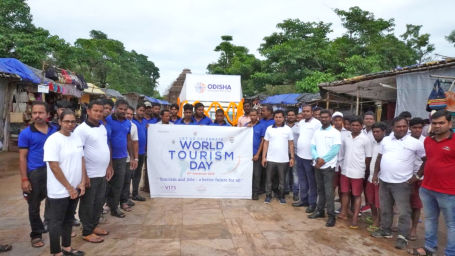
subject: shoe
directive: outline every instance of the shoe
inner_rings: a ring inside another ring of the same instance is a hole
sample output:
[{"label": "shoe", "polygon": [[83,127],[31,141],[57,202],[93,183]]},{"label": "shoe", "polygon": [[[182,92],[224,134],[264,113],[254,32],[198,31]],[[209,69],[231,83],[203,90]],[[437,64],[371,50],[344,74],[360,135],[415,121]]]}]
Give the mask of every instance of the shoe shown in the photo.
[{"label": "shoe", "polygon": [[308,218],[313,219],[320,218],[324,218],[325,216],[325,215],[324,211],[316,210],[312,213],[312,214],[308,216]]},{"label": "shoe", "polygon": [[363,205],[365,206],[361,207],[360,212],[361,213],[365,212],[371,209],[371,206],[369,205]]},{"label": "shoe", "polygon": [[71,249],[71,251],[66,251],[62,249],[62,251],[63,255],[68,256],[83,256],[86,254],[82,251],[76,250],[75,249]]},{"label": "shoe", "polygon": [[135,205],[135,204],[132,200],[128,199],[127,204],[130,208],[131,207]]},{"label": "shoe", "polygon": [[279,199],[280,204],[286,204],[286,202],[285,198],[280,198],[282,199]]},{"label": "shoe", "polygon": [[293,194],[293,201],[297,202],[298,200],[299,202],[299,195],[297,194]]},{"label": "shoe", "polygon": [[107,219],[104,214],[101,214],[99,221],[99,224],[106,224],[107,223]]},{"label": "shoe", "polygon": [[74,219],[73,222],[73,226],[80,226],[80,221],[76,219]]},{"label": "shoe", "polygon": [[306,210],[305,212],[308,214],[312,214],[314,211],[315,213],[316,207],[315,205],[310,205]]},{"label": "shoe", "polygon": [[335,210],[336,215],[337,214],[341,213],[341,208],[337,208],[339,209]]},{"label": "shoe", "polygon": [[258,200],[259,198],[258,194],[254,193],[252,196],[252,200]]},{"label": "shoe", "polygon": [[309,205],[308,203],[300,202],[302,201],[298,201],[291,204],[293,205],[291,206],[296,207],[308,207]]},{"label": "shoe", "polygon": [[335,226],[336,220],[336,218],[334,217],[329,217],[327,223],[326,222],[326,227],[331,227]]},{"label": "shoe", "polygon": [[118,209],[112,210],[111,211],[111,215],[115,217],[122,218],[126,217],[125,216],[125,213],[124,213],[117,208]]},{"label": "shoe", "polygon": [[393,238],[393,237],[392,233],[386,232],[384,230],[380,229],[377,230],[371,233],[371,236],[377,238],[389,238],[387,239]]},{"label": "shoe", "polygon": [[145,201],[147,200],[143,197],[139,195],[135,195],[137,196],[133,196],[132,199],[132,200],[137,201]]},{"label": "shoe", "polygon": [[264,203],[269,204],[270,204],[272,198],[270,197],[272,196],[266,196]]},{"label": "shoe", "polygon": [[403,236],[402,235],[398,235],[395,246],[395,248],[400,249],[405,249],[407,247],[408,243],[407,239]]}]

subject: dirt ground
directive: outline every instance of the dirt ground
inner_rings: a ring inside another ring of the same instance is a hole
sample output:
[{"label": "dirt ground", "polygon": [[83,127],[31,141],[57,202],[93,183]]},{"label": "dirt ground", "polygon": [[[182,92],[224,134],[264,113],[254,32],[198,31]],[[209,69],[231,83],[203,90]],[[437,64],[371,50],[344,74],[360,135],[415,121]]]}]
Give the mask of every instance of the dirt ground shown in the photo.
[{"label": "dirt ground", "polygon": [[[108,216],[107,223],[101,226],[112,233],[100,244],[91,244],[81,240],[81,231],[78,226],[73,229],[77,234],[72,243],[72,247],[85,251],[87,255],[257,255],[408,255],[405,251],[394,249],[394,239],[378,239],[370,237],[363,222],[359,230],[350,230],[348,222],[338,221],[334,228],[325,227],[325,219],[309,220],[303,209],[291,207],[291,197],[286,205],[281,205],[275,200],[269,205],[264,204],[262,196],[259,201],[223,199],[177,199],[157,198],[137,203],[133,210],[123,219]],[[43,235],[46,246],[38,249],[30,247],[27,205],[21,194],[17,153],[0,153],[0,243],[12,243],[13,251],[1,255],[49,255],[48,234]],[[420,223],[417,242],[410,242],[409,247],[414,247],[423,244],[423,223]],[[440,235],[444,246],[445,242],[444,231],[442,230]]]}]

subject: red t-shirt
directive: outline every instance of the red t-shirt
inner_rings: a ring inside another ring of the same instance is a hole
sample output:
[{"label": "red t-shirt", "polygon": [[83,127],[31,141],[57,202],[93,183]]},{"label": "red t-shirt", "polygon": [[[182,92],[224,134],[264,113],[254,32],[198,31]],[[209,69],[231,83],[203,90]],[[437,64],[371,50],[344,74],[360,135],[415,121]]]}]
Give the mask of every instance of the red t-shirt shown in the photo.
[{"label": "red t-shirt", "polygon": [[424,142],[427,160],[425,164],[424,175],[422,186],[423,187],[430,190],[446,194],[455,195],[455,138],[452,133],[449,138],[438,142],[434,139],[430,137],[427,137]]}]

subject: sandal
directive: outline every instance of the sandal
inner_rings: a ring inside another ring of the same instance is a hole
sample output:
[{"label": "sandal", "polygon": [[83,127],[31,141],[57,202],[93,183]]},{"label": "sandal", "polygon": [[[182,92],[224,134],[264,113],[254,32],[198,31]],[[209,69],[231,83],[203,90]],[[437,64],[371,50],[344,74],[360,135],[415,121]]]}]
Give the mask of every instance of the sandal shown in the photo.
[{"label": "sandal", "polygon": [[374,232],[378,230],[380,228],[377,226],[373,225],[369,225],[367,229],[367,231],[372,232]]},{"label": "sandal", "polygon": [[12,249],[12,245],[6,244],[2,245],[0,245],[0,252],[6,252],[11,250]]},{"label": "sandal", "polygon": [[360,227],[357,225],[350,225],[349,228],[352,229],[357,229]]},{"label": "sandal", "polygon": [[133,209],[130,207],[129,207],[127,203],[122,203],[121,205],[121,209],[127,212],[129,212]]},{"label": "sandal", "polygon": [[31,239],[31,244],[33,248],[39,248],[44,246],[45,245],[42,239],[43,238],[36,237],[38,238],[35,238]]},{"label": "sandal", "polygon": [[[412,255],[423,256],[432,256],[433,254],[433,252],[432,252],[427,249],[423,247],[424,248],[420,247],[422,248],[415,248],[409,249],[407,250],[408,254]],[[426,254],[422,254],[417,250],[422,249],[423,249],[425,253]]]},{"label": "sandal", "polygon": [[100,243],[104,241],[104,239],[93,233],[87,236],[83,236],[82,238],[84,238],[82,239],[88,242],[95,243]]},{"label": "sandal", "polygon": [[62,248],[62,251],[63,255],[72,256],[83,256],[86,254],[82,251],[76,250],[77,249],[72,249],[69,251],[63,250]]},{"label": "sandal", "polygon": [[412,241],[416,241],[417,240],[417,236],[415,235],[410,235],[408,239],[408,240]]},{"label": "sandal", "polygon": [[93,233],[99,236],[104,236],[109,234],[109,232],[100,228],[96,227],[93,231]]}]

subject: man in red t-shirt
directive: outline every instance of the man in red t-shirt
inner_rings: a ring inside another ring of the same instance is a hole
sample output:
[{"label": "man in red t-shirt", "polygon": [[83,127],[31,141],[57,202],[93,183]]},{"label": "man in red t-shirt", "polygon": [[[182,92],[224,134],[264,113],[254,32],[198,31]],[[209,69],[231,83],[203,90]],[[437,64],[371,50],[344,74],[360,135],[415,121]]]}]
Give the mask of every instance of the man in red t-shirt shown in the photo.
[{"label": "man in red t-shirt", "polygon": [[451,129],[451,113],[445,110],[440,110],[433,114],[431,123],[433,136],[426,137],[424,143],[427,159],[424,170],[422,167],[416,175],[409,181],[412,182],[417,180],[424,175],[423,182],[420,189],[420,196],[423,203],[425,216],[425,244],[423,248],[415,248],[408,251],[411,255],[433,255],[438,247],[438,221],[440,212],[442,212],[447,229],[447,246],[444,253],[446,255],[455,255],[455,138]]}]

